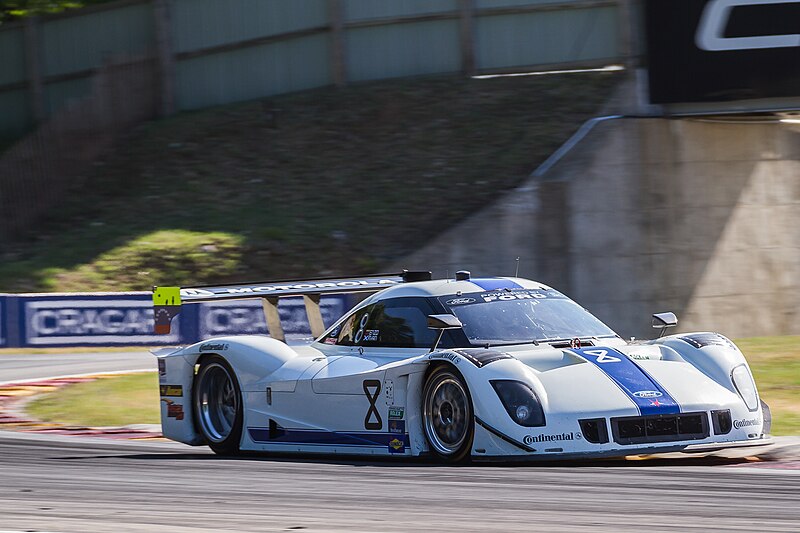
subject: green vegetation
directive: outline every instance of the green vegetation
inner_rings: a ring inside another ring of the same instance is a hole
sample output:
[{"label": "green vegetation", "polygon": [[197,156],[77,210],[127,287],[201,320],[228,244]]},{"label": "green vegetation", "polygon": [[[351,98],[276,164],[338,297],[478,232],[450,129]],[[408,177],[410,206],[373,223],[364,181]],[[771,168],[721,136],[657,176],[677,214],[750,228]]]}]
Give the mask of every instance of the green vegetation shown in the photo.
[{"label": "green vegetation", "polygon": [[31,232],[0,251],[0,292],[79,290],[147,290],[153,285],[220,283],[232,281],[371,273],[386,267],[520,183],[586,120],[599,112],[620,75],[612,73],[577,74],[476,80],[453,76],[384,81],[340,89],[328,88],[179,115],[138,128],[112,155],[97,164]]},{"label": "green vegetation", "polygon": [[56,13],[69,9],[75,9],[94,4],[106,3],[113,0],[4,0],[0,5],[0,24],[29,16],[42,15]]},{"label": "green vegetation", "polygon": [[121,426],[135,424],[160,424],[160,416],[158,378],[156,373],[139,373],[122,376],[103,378],[98,380],[70,385],[51,393],[45,394],[33,400],[26,409],[30,415],[40,420],[74,426],[88,427]]},{"label": "green vegetation", "polygon": [[735,340],[745,355],[752,370],[762,399],[770,406],[773,418],[773,435],[800,435],[800,336],[782,336],[780,337],[758,337]]},{"label": "green vegetation", "polygon": [[202,280],[217,277],[226,277],[235,272],[242,255],[242,237],[216,232],[199,233],[182,230],[161,230],[137,238],[101,254],[92,262],[68,271],[55,269],[48,271],[45,280],[49,281],[60,290],[81,290],[91,286],[96,290],[114,290],[121,286],[133,287],[153,279],[167,279]]},{"label": "green vegetation", "polygon": [[[33,401],[28,408],[29,413],[39,419],[83,426],[123,425],[159,422],[158,389],[157,377],[154,372],[102,379],[97,381],[72,385]],[[771,407],[773,418],[773,435],[800,435],[800,336],[740,339],[736,341],[746,355],[756,379],[761,396]]]}]

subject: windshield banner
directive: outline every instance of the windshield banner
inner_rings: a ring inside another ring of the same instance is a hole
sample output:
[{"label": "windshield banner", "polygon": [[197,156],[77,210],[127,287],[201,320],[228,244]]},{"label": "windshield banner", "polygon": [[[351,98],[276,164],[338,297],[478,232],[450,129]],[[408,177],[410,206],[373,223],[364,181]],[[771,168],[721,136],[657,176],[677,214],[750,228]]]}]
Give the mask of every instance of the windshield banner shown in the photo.
[{"label": "windshield banner", "polygon": [[[148,292],[126,293],[77,294],[0,295],[0,347],[118,346],[139,345],[186,345],[215,336],[245,334],[268,334],[260,301],[232,301],[204,303],[186,307],[175,322],[170,335],[155,335],[152,307],[152,294]],[[310,339],[311,334],[302,298],[289,298],[280,300],[279,311],[284,332],[289,338]],[[344,295],[331,295],[322,297],[320,304],[323,320],[327,326],[332,324],[349,308],[350,298]]]},{"label": "windshield banner", "polygon": [[523,300],[554,299],[567,299],[564,295],[555,290],[531,289],[505,289],[488,292],[472,293],[458,295],[452,295],[440,298],[440,301],[449,306],[457,306],[474,304],[506,301]]}]

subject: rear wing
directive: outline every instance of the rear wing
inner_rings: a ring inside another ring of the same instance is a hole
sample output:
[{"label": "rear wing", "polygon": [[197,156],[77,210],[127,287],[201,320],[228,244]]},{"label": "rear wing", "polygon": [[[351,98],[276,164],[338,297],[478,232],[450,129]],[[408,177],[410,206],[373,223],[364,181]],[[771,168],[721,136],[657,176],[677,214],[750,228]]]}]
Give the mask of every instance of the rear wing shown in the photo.
[{"label": "rear wing", "polygon": [[155,334],[170,334],[172,321],[179,313],[182,305],[196,303],[257,298],[261,299],[266,321],[270,335],[278,340],[285,341],[285,337],[278,313],[278,303],[280,298],[302,296],[312,334],[316,338],[326,331],[319,305],[321,296],[329,294],[372,293],[403,282],[431,280],[431,272],[414,272],[404,271],[400,273],[356,278],[324,278],[308,281],[298,280],[251,283],[227,286],[173,287],[153,287],[153,296],[155,327]]}]

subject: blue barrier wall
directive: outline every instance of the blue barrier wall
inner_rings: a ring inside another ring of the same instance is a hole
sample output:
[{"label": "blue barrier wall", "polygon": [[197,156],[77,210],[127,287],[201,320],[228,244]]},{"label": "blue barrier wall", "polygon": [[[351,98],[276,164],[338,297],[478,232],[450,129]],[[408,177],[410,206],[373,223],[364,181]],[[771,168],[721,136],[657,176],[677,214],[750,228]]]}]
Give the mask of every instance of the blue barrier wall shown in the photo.
[{"label": "blue barrier wall", "polygon": [[[0,347],[122,346],[135,345],[164,345],[189,344],[212,337],[241,334],[269,334],[260,301],[244,300],[184,305],[179,316],[173,322],[172,332],[168,335],[155,335],[151,293],[147,292],[97,294],[42,294],[0,295]],[[281,298],[279,308],[282,325],[287,338],[310,337],[311,333],[302,298]],[[325,325],[332,325],[350,306],[351,301],[346,295],[324,296],[319,303]]]}]

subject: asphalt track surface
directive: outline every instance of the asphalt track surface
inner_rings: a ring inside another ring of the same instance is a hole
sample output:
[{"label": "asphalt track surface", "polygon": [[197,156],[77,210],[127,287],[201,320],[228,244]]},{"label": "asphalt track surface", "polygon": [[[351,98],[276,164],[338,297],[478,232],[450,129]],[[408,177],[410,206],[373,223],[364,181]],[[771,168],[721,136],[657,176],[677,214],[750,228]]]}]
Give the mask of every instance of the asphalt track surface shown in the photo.
[{"label": "asphalt track surface", "polygon": [[[367,461],[328,457],[263,457],[220,458],[205,449],[163,442],[120,442],[86,438],[42,436],[0,432],[0,531],[104,532],[155,531],[367,531],[384,532],[407,531],[753,531],[800,532],[800,462],[752,463],[719,459],[685,459],[518,465],[444,466],[422,461]],[[4,370],[4,356],[0,358],[0,373]]]}]

